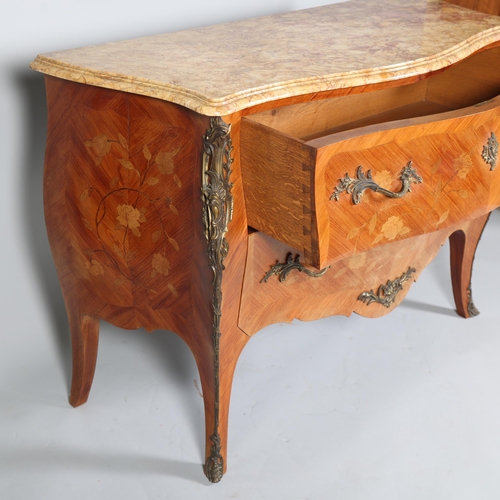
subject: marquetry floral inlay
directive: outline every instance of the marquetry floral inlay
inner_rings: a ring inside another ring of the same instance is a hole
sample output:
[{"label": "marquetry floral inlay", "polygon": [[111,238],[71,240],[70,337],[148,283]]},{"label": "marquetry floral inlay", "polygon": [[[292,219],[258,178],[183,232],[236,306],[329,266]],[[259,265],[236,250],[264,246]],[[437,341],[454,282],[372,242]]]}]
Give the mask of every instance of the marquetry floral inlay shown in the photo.
[{"label": "marquetry floral inlay", "polygon": [[384,171],[377,172],[373,174],[373,177],[376,183],[382,187],[387,189],[391,189],[392,185],[392,181],[394,176],[395,175],[388,170],[382,170]]},{"label": "marquetry floral inlay", "polygon": [[85,142],[85,145],[92,148],[97,156],[96,155],[95,161],[95,165],[98,166],[101,164],[103,158],[106,154],[110,152],[111,148],[111,143],[105,135],[102,134],[95,137],[91,140]]},{"label": "marquetry floral inlay", "polygon": [[152,277],[156,276],[157,273],[167,276],[170,268],[170,263],[167,258],[158,253],[154,254],[152,264],[153,269],[152,273]]},{"label": "marquetry floral inlay", "polygon": [[405,226],[403,221],[400,217],[396,216],[391,216],[382,226],[380,232],[373,242],[375,244],[379,243],[384,237],[388,240],[391,241],[410,232],[411,230],[409,227]]},{"label": "marquetry floral inlay", "polygon": [[457,174],[460,179],[465,179],[472,170],[474,165],[470,154],[466,153],[462,153],[459,157],[454,160],[454,164]]},{"label": "marquetry floral inlay", "polygon": [[[93,233],[100,246],[87,249],[88,259],[85,264],[88,273],[94,277],[107,276],[107,268],[116,278],[113,284],[120,286],[128,282],[145,288],[151,292],[157,293],[153,286],[161,286],[177,296],[177,291],[172,282],[165,281],[165,287],[158,282],[170,277],[171,263],[167,253],[180,251],[178,241],[166,230],[173,225],[168,223],[167,217],[181,217],[180,211],[173,204],[170,190],[177,190],[183,186],[178,176],[174,174],[176,157],[180,151],[179,147],[170,151],[162,149],[153,155],[148,144],[143,144],[142,153],[131,156],[128,141],[120,133],[116,139],[100,134],[84,142],[94,161],[94,165],[102,170],[80,195],[82,222],[85,228]],[[170,177],[174,182],[163,181],[161,191],[157,187],[162,176]],[[111,174],[111,178],[104,189],[102,179]],[[149,262],[149,275],[144,272],[144,267]],[[148,237],[149,243],[137,241]],[[147,257],[148,248],[151,248],[151,254]],[[136,258],[142,253],[141,259]]]},{"label": "marquetry floral inlay", "polygon": [[130,205],[118,205],[117,209],[118,215],[116,218],[121,226],[123,226],[123,229],[130,228],[132,232],[135,236],[140,237],[141,235],[139,229],[140,223],[146,221],[145,212],[145,208],[138,209]]},{"label": "marquetry floral inlay", "polygon": [[437,225],[441,224],[442,223],[448,218],[450,211],[449,209],[442,214],[441,215],[437,223]]},{"label": "marquetry floral inlay", "polygon": [[90,274],[95,277],[99,276],[104,275],[104,270],[102,266],[99,262],[96,261],[91,259],[91,260],[86,262],[86,267]]},{"label": "marquetry floral inlay", "polygon": [[179,150],[178,148],[172,152],[160,152],[156,157],[156,161],[158,168],[162,174],[173,174],[174,170],[174,157],[178,154]]}]

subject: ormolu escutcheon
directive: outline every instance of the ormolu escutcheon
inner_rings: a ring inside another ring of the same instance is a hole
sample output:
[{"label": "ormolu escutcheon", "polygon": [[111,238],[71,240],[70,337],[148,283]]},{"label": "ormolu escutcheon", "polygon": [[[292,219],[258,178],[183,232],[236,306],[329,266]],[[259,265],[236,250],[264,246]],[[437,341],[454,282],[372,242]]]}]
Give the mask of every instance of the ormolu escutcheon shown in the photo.
[{"label": "ormolu escutcheon", "polygon": [[496,137],[495,133],[491,131],[491,134],[485,146],[483,146],[482,157],[486,163],[490,165],[490,170],[494,170],[496,166],[497,162],[499,144]]}]

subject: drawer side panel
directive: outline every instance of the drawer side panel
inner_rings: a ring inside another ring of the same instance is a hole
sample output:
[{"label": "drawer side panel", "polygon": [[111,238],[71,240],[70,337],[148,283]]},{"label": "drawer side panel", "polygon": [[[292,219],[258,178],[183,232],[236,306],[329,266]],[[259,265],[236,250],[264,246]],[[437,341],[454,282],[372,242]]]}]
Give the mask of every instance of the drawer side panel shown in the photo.
[{"label": "drawer side panel", "polygon": [[295,139],[279,133],[268,127],[255,122],[250,119],[243,118],[241,128],[241,164],[248,221],[250,226],[292,246],[303,253],[307,262],[315,265],[319,264],[318,249],[318,233],[316,225],[316,214],[313,192],[316,150]]}]

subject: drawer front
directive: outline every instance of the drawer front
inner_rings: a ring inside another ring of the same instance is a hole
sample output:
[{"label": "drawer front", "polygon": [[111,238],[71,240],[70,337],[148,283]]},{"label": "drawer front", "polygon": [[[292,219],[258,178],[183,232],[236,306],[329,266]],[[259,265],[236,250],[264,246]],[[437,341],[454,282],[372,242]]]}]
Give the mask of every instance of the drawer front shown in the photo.
[{"label": "drawer front", "polygon": [[330,262],[373,247],[435,231],[475,218],[491,210],[500,204],[498,189],[500,166],[496,171],[496,138],[500,136],[500,115],[498,107],[467,116],[457,116],[425,123],[424,119],[412,120],[423,122],[387,130],[381,130],[342,140],[334,144],[319,148],[317,160],[317,176],[324,172],[324,188],[319,181],[315,187],[323,190],[318,201],[327,205],[328,229],[323,228],[323,262]]},{"label": "drawer front", "polygon": [[242,119],[241,140],[241,162],[249,225],[302,252],[307,263],[319,268],[358,252],[381,245],[441,229],[480,216],[500,205],[500,166],[496,167],[496,138],[500,138],[500,97],[490,101],[457,111],[375,125],[338,133],[305,142],[248,119]]},{"label": "drawer front", "polygon": [[[379,317],[388,313],[400,303],[422,271],[434,258],[445,241],[454,230],[467,228],[467,223],[416,238],[397,242],[370,250],[338,261],[319,273],[303,265],[303,257],[292,248],[260,232],[249,234],[248,249],[238,326],[250,336],[268,325],[281,322],[290,322],[295,319],[306,321],[334,315],[350,316],[353,312],[366,317]],[[395,286],[379,295],[380,285],[386,285],[389,279]],[[363,299],[363,292],[374,292],[377,296],[367,293],[373,300]]]}]

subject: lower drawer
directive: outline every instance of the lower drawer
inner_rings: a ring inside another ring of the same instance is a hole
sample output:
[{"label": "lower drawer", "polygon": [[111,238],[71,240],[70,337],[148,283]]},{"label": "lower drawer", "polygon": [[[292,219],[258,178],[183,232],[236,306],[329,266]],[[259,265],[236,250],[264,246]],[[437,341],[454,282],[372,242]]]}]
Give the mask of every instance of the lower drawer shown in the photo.
[{"label": "lower drawer", "polygon": [[[238,325],[247,335],[252,335],[271,323],[290,322],[295,319],[306,321],[334,315],[350,316],[353,312],[366,317],[379,317],[388,313],[398,306],[422,271],[434,258],[445,241],[454,230],[468,227],[466,223],[461,225],[373,249],[336,262],[330,267],[321,271],[302,266],[304,256],[296,253],[294,249],[260,232],[250,233],[248,241],[248,255],[246,263]],[[383,295],[383,300],[378,300],[374,294],[378,294],[381,285],[389,285],[388,279],[394,286],[392,294]],[[361,298],[368,294],[373,300]]]}]

